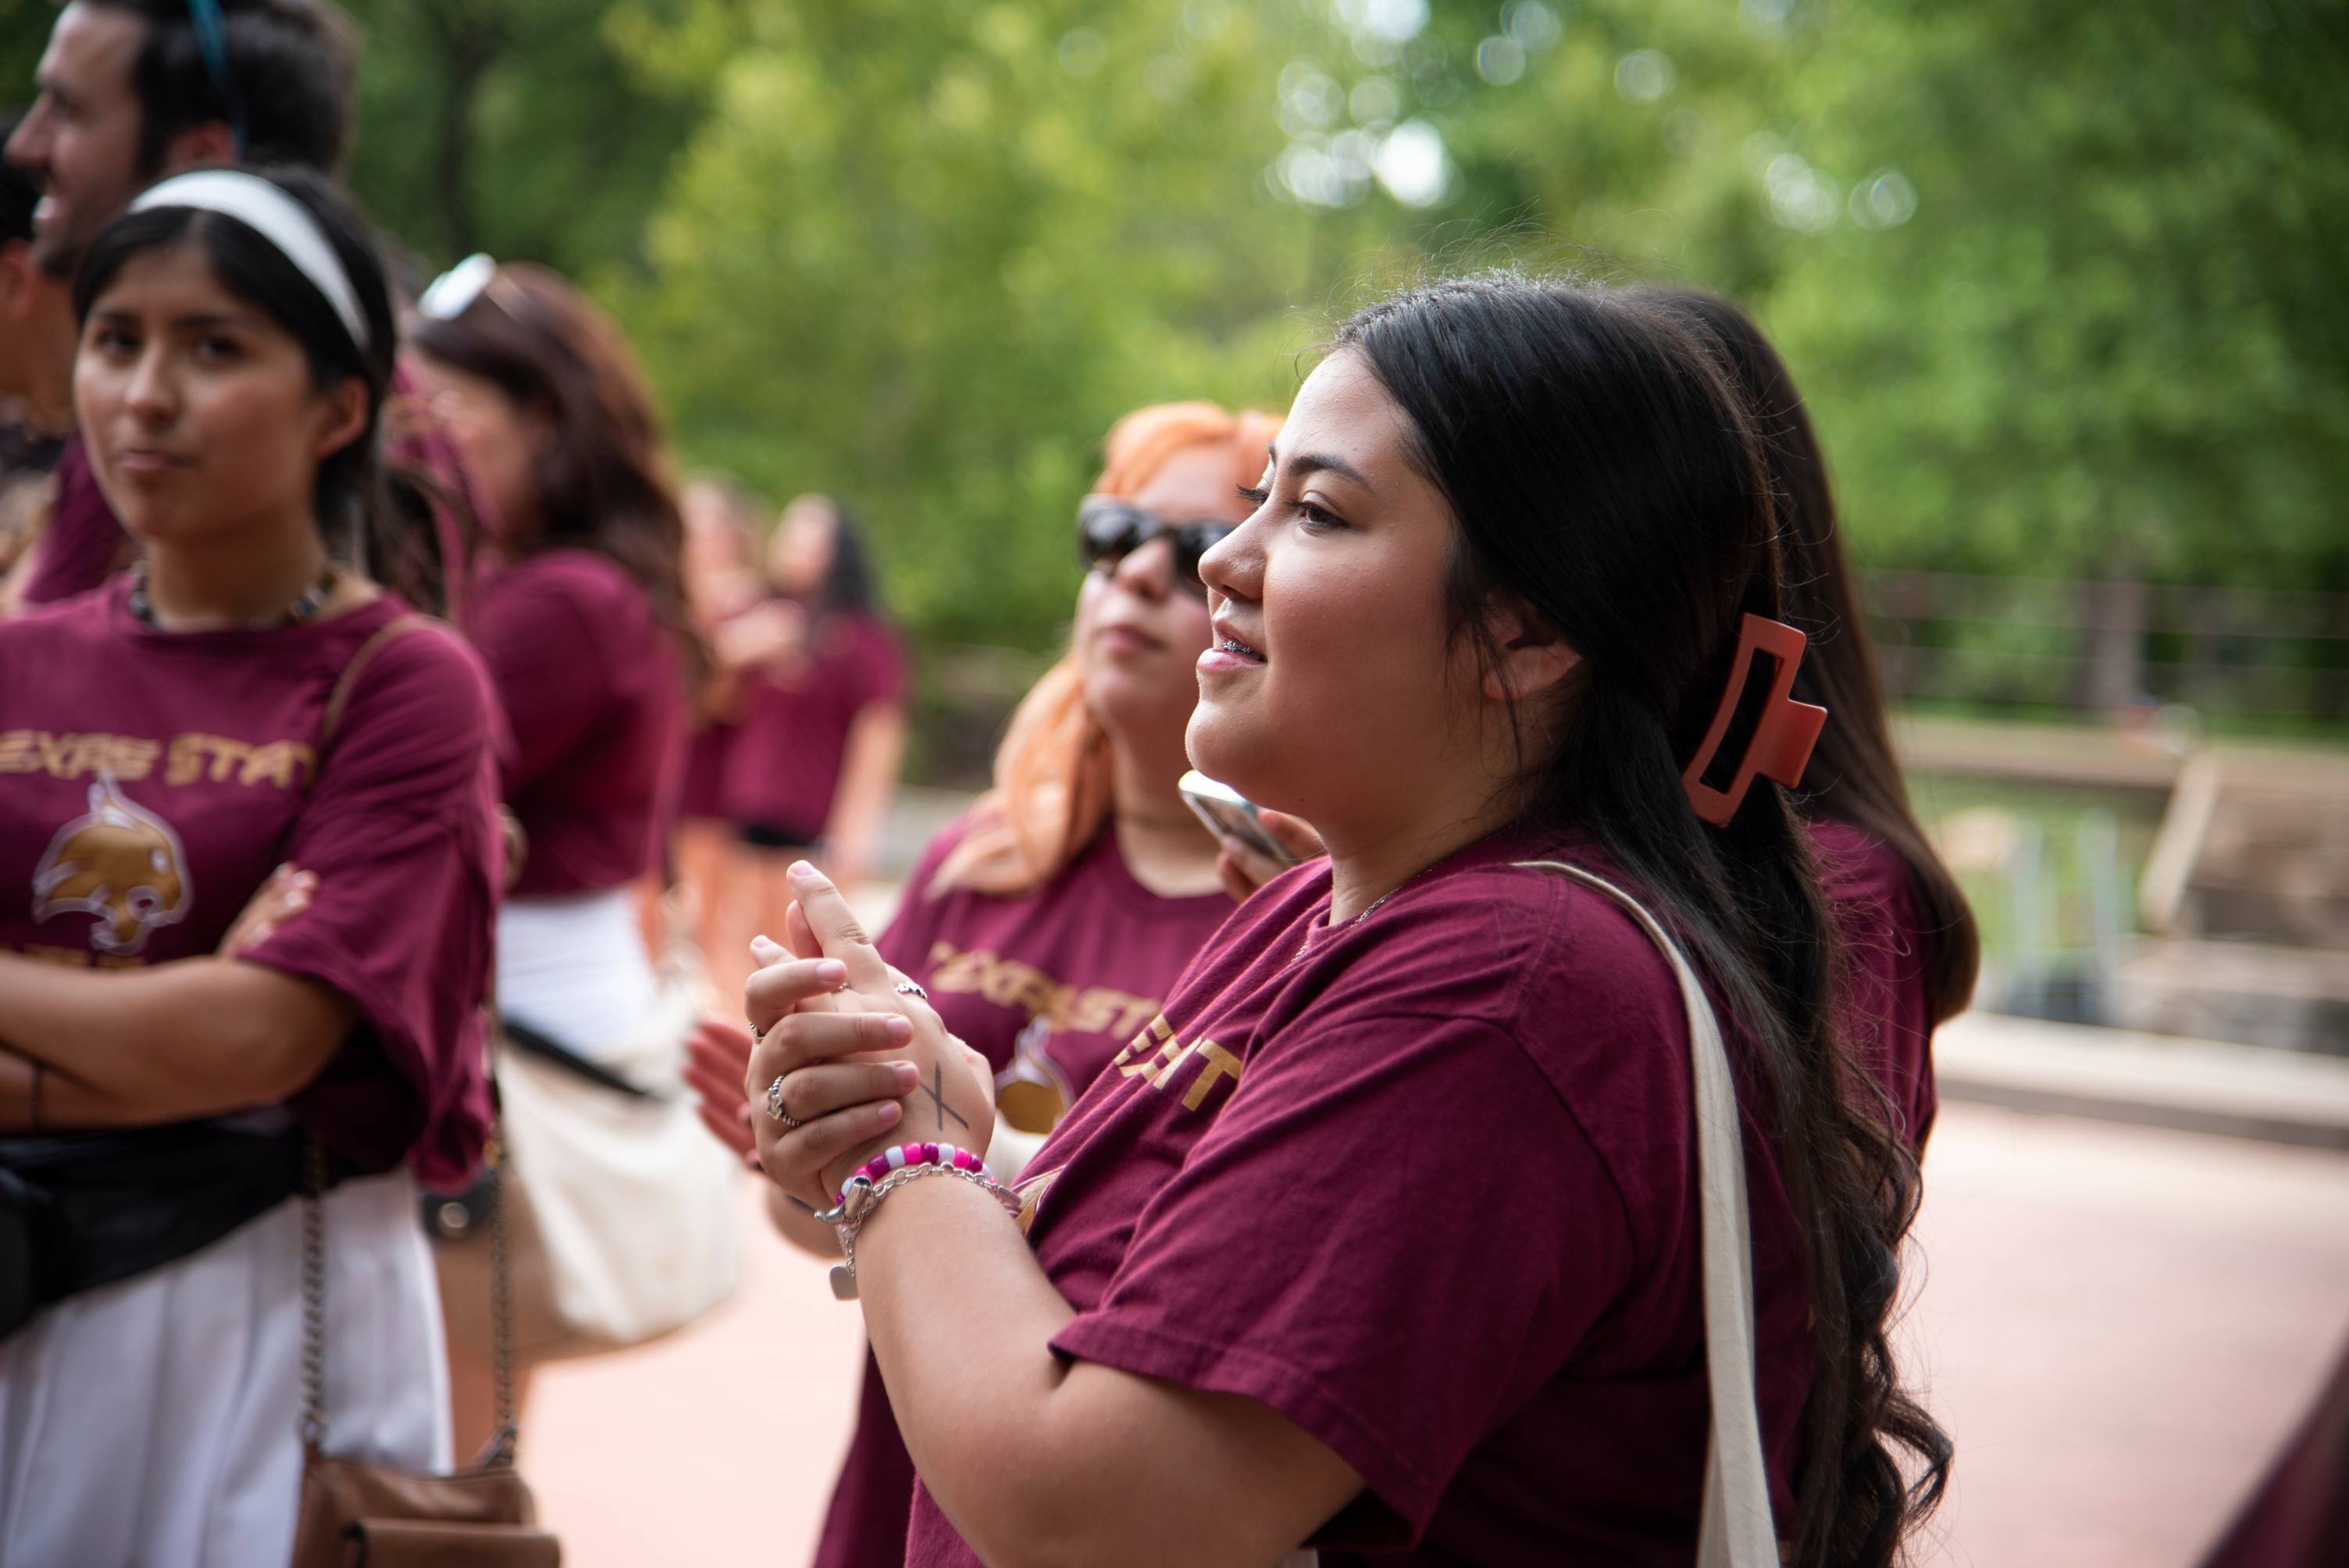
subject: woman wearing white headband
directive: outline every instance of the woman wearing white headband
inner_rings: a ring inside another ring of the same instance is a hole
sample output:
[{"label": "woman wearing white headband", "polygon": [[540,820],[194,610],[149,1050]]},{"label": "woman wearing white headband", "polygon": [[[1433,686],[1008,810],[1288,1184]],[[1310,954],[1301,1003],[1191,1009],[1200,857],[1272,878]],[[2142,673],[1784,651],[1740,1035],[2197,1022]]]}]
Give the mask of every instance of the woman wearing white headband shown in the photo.
[{"label": "woman wearing white headband", "polygon": [[[142,567],[107,587],[0,626],[0,1562],[106,1565],[282,1563],[291,1554],[306,1425],[328,1453],[419,1469],[450,1462],[445,1367],[430,1264],[416,1222],[412,1174],[460,1182],[478,1161],[488,1118],[478,1020],[499,869],[488,685],[466,645],[367,575],[359,559],[404,560],[374,506],[376,431],[396,345],[385,280],[356,213],[316,180],[214,170],[167,180],[98,235],[78,280],[77,409],[106,499],[146,551]],[[432,583],[400,584],[429,606]]]}]

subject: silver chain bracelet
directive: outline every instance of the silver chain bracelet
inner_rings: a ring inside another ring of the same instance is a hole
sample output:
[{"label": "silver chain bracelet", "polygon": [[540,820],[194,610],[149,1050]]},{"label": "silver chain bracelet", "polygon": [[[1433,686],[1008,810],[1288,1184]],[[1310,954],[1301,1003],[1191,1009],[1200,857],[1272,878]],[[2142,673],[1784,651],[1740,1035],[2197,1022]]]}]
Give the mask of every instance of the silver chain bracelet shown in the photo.
[{"label": "silver chain bracelet", "polygon": [[1021,1206],[1017,1193],[988,1174],[945,1164],[923,1163],[904,1166],[876,1182],[860,1174],[850,1179],[839,1206],[815,1215],[820,1222],[834,1224],[843,1246],[843,1261],[830,1271],[831,1286],[837,1300],[857,1300],[858,1287],[855,1273],[854,1246],[857,1235],[887,1194],[910,1182],[935,1174],[959,1179],[989,1192],[1016,1220]]}]

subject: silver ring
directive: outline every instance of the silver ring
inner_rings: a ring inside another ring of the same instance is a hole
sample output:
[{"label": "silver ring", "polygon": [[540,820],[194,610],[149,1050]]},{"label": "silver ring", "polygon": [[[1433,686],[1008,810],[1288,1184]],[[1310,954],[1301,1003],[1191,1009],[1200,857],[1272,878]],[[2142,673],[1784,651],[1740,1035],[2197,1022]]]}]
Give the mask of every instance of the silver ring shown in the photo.
[{"label": "silver ring", "polygon": [[909,980],[905,980],[898,983],[894,988],[896,994],[912,995],[927,1002],[929,993],[918,983]]},{"label": "silver ring", "polygon": [[782,1124],[787,1130],[798,1129],[807,1124],[803,1121],[790,1116],[782,1109],[782,1095],[786,1075],[779,1075],[771,1085],[767,1092],[766,1102],[767,1114],[773,1119]]}]

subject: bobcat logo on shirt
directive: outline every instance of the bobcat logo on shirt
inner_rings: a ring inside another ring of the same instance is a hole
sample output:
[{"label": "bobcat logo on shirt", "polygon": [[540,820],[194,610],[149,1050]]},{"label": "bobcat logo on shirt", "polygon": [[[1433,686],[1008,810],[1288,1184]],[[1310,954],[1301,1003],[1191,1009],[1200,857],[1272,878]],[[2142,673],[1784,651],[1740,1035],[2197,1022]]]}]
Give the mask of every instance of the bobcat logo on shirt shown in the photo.
[{"label": "bobcat logo on shirt", "polygon": [[102,771],[88,791],[89,812],[60,828],[35,872],[33,919],[42,923],[60,913],[83,913],[98,917],[90,933],[91,945],[103,954],[129,955],[141,951],[153,929],[182,921],[191,903],[184,848],[169,824],[122,796],[110,772]]}]

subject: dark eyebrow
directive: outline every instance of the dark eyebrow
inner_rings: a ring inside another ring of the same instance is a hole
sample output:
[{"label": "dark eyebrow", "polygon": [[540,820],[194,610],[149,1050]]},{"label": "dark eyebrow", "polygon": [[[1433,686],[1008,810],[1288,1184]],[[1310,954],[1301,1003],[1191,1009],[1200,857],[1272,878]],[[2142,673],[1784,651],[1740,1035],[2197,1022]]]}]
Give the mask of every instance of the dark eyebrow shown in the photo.
[{"label": "dark eyebrow", "polygon": [[1303,453],[1291,457],[1287,467],[1295,474],[1326,472],[1336,474],[1367,492],[1375,493],[1375,488],[1359,469],[1334,456],[1321,454]]},{"label": "dark eyebrow", "polygon": [[[265,318],[254,313],[234,312],[198,312],[172,318],[168,325],[173,330],[202,330],[223,326],[252,330],[264,325]],[[92,318],[114,322],[141,320],[140,313],[121,306],[99,305],[91,311]]]}]

